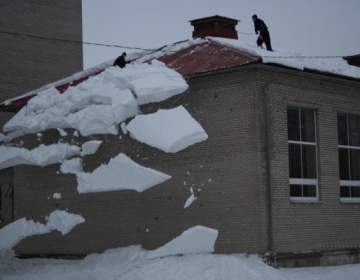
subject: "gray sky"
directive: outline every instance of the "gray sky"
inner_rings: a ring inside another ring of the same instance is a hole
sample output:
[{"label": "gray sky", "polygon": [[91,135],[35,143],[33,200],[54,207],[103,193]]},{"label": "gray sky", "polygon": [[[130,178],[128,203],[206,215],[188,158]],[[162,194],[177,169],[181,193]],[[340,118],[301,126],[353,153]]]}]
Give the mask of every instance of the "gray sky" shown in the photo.
[{"label": "gray sky", "polygon": [[[191,38],[193,28],[188,21],[199,18],[217,15],[233,18],[241,21],[237,26],[237,32],[249,33],[253,32],[253,35],[239,33],[239,40],[253,38],[255,45],[256,37],[251,16],[256,13],[259,18],[263,19],[269,28],[273,48],[301,52],[308,55],[329,55],[342,56],[360,54],[360,0],[216,0],[100,0],[83,0],[83,41],[88,42],[143,48],[156,48],[179,41]],[[84,69],[117,57],[124,49],[88,45],[84,45]],[[128,53],[133,52],[127,49]]]}]

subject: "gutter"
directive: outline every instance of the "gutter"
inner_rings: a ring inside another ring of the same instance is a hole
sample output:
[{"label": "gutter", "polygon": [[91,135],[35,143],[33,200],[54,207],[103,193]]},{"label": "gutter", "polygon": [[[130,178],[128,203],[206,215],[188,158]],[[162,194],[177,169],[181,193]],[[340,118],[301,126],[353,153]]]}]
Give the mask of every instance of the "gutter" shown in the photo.
[{"label": "gutter", "polygon": [[269,115],[268,92],[269,86],[273,84],[278,78],[278,73],[277,69],[275,69],[273,78],[265,84],[263,94],[263,101],[264,109],[265,125],[266,147],[266,175],[268,194],[268,209],[269,231],[268,242],[269,250],[268,254],[270,257],[271,264],[276,265],[276,255],[273,251],[273,228],[272,205],[272,199],[271,176],[271,172],[270,149],[270,136]]}]

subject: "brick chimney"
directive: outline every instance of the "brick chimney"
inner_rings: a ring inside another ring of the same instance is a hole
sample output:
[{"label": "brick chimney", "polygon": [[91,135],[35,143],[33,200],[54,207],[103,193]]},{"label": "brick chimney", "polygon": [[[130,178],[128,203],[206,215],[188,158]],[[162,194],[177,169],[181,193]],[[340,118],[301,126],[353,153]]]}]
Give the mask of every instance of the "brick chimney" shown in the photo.
[{"label": "brick chimney", "polygon": [[349,65],[351,65],[355,66],[360,67],[360,54],[356,55],[343,57],[343,59],[347,61]]},{"label": "brick chimney", "polygon": [[207,36],[214,37],[218,37],[234,39],[238,39],[238,34],[235,27],[238,24],[239,20],[229,18],[216,15],[210,17],[202,18],[189,21],[194,28],[193,34],[193,38],[202,38]]}]

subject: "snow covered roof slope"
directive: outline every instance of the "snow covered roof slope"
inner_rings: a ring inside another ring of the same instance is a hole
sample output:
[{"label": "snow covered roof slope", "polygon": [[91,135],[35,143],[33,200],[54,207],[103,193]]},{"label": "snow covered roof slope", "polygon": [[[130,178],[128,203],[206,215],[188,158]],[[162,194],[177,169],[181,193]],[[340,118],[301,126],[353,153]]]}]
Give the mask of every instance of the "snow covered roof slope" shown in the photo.
[{"label": "snow covered roof slope", "polygon": [[[165,63],[168,67],[173,69],[182,75],[187,76],[230,68],[234,67],[238,67],[252,63],[260,63],[284,66],[302,71],[309,70],[319,71],[325,74],[330,74],[353,78],[360,79],[360,67],[350,65],[341,57],[317,57],[311,56],[301,53],[284,50],[276,47],[276,41],[274,44],[274,52],[270,52],[264,49],[259,48],[256,44],[256,35],[250,37],[242,36],[239,40],[208,37],[204,39],[197,38],[182,41],[169,45],[160,48],[151,52],[147,51],[133,53],[128,55],[127,59],[136,62],[146,62],[156,59]],[[70,86],[81,83],[89,77],[97,74],[112,66],[114,59],[90,68],[66,78],[44,86],[40,88],[24,94],[16,98],[8,100],[0,104],[0,110],[11,110],[12,106],[17,110],[27,103],[27,101],[38,93],[49,88],[55,87],[61,93]]]}]

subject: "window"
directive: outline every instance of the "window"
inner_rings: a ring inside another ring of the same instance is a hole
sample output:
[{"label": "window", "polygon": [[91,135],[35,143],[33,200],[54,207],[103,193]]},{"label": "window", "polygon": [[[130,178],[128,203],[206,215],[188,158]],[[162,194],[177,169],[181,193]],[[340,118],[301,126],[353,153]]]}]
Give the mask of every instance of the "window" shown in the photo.
[{"label": "window", "polygon": [[339,160],[340,198],[342,202],[360,202],[360,116],[351,115],[338,113],[337,121],[338,123],[338,148]]},{"label": "window", "polygon": [[317,162],[316,135],[315,110],[296,107],[288,107],[287,113],[288,129],[288,143],[289,165],[289,173],[290,195],[291,200],[298,201],[318,201]]}]

